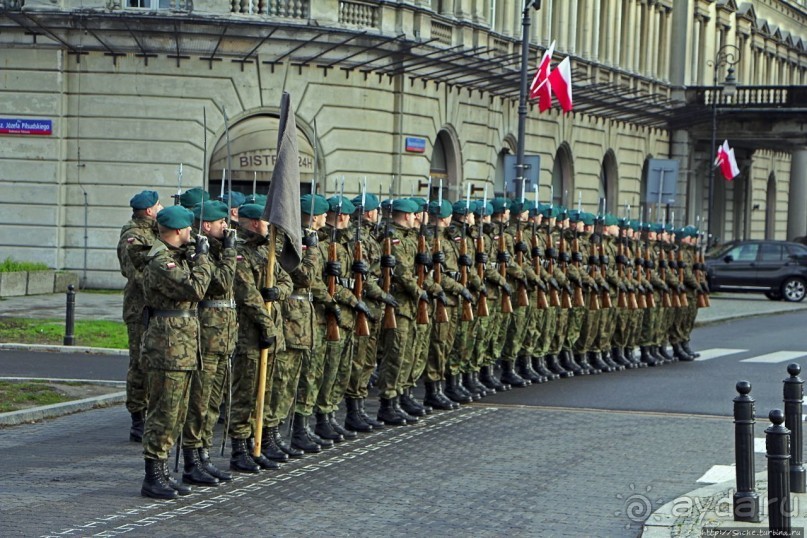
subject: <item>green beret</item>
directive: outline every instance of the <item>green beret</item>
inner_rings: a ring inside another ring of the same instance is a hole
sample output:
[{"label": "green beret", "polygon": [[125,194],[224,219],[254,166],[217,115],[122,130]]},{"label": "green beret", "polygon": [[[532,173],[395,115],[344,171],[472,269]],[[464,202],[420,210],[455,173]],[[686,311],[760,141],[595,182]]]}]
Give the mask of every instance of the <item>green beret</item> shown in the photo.
[{"label": "green beret", "polygon": [[465,215],[470,212],[474,212],[476,210],[477,202],[475,201],[470,201],[466,207],[466,200],[458,200],[453,204],[452,209],[453,214],[460,215]]},{"label": "green beret", "polygon": [[[323,196],[315,194],[313,204],[313,215],[316,216],[326,213],[329,209],[329,203]],[[305,194],[300,198],[301,206],[301,212],[310,216],[312,209],[312,194]]]},{"label": "green beret", "polygon": [[484,200],[478,200],[476,209],[474,207],[474,213],[483,216],[489,216],[493,214],[493,204],[489,201],[483,204]]},{"label": "green beret", "polygon": [[[228,214],[228,207],[224,202],[216,200],[209,200],[203,203],[197,204],[192,210],[195,220],[200,220],[200,217],[207,222],[215,221],[226,218]],[[204,206],[204,210],[202,215],[202,206]]]},{"label": "green beret", "polygon": [[604,220],[604,225],[607,226],[614,226],[619,224],[619,219],[615,216],[609,213],[605,215]]},{"label": "green beret", "polygon": [[178,230],[191,227],[193,220],[193,213],[189,210],[181,206],[170,206],[163,209],[157,214],[157,220],[158,224],[166,228]]},{"label": "green beret", "polygon": [[417,211],[422,211],[426,210],[427,201],[423,198],[419,197],[411,197],[413,198],[409,198],[417,205],[418,208]]},{"label": "green beret", "polygon": [[150,208],[157,204],[159,200],[159,196],[157,192],[152,190],[145,190],[133,196],[130,200],[130,205],[133,210],[141,210]]},{"label": "green beret", "polygon": [[337,195],[330,197],[327,202],[329,206],[328,212],[337,212],[337,210],[344,215],[351,215],[355,212],[356,208],[351,201],[347,198],[343,196],[341,198],[341,209],[339,209],[340,197]]},{"label": "green beret", "polygon": [[199,203],[210,200],[210,196],[208,192],[199,187],[195,187],[184,192],[179,196],[180,204],[184,207],[190,209]]},{"label": "green beret", "polygon": [[519,201],[512,201],[509,207],[511,214],[519,214],[525,211],[527,211],[526,204]]},{"label": "green beret", "polygon": [[571,222],[578,222],[580,219],[581,212],[576,209],[572,209],[568,211],[568,217]]},{"label": "green beret", "polygon": [[[369,193],[365,193],[365,204],[363,210],[368,212],[379,208],[380,204],[378,198],[375,194]],[[362,196],[358,195],[352,199],[352,203],[358,208],[361,207],[361,202]]]},{"label": "green beret", "polygon": [[507,198],[501,197],[496,197],[490,201],[493,207],[493,214],[501,214],[510,209],[511,203]]},{"label": "green beret", "polygon": [[401,198],[399,199],[395,199],[392,203],[392,210],[396,212],[411,213],[415,213],[421,211],[418,205],[414,200],[407,198]]},{"label": "green beret", "polygon": [[541,212],[544,218],[557,218],[559,214],[559,209],[560,208],[548,205],[544,205]]},{"label": "green beret", "polygon": [[225,203],[228,204],[230,208],[236,208],[242,205],[247,201],[245,195],[238,191],[233,191],[229,193],[225,193],[220,199]]},{"label": "green beret", "polygon": [[264,209],[264,205],[253,203],[248,203],[239,207],[239,218],[244,218],[258,220],[262,220],[262,217]]},{"label": "green beret", "polygon": [[453,211],[453,207],[451,203],[444,199],[440,205],[436,200],[431,201],[429,207],[429,214],[437,216],[440,218],[445,218],[451,216]]},{"label": "green beret", "polygon": [[380,206],[382,210],[387,211],[389,211],[392,205],[393,201],[390,199],[385,199],[385,200],[381,202]]},{"label": "green beret", "polygon": [[250,194],[245,197],[245,204],[257,204],[262,206],[266,206],[267,196],[263,194]]},{"label": "green beret", "polygon": [[[631,224],[629,220],[625,218],[619,218],[617,221],[617,225],[621,228],[626,228],[630,227]],[[606,222],[607,224],[607,219]]]},{"label": "green beret", "polygon": [[698,228],[692,225],[688,225],[683,228],[682,231],[684,235],[684,236],[691,237],[695,238],[698,237]]},{"label": "green beret", "polygon": [[585,212],[580,212],[578,216],[578,221],[583,223],[586,226],[593,226],[595,222],[595,215],[591,213]]}]

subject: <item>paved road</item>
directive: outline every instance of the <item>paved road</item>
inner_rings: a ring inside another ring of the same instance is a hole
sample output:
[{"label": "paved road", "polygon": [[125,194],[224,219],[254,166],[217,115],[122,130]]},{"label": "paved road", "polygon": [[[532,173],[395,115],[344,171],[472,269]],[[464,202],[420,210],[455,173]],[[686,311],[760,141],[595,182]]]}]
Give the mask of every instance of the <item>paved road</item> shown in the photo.
[{"label": "paved road", "polygon": [[0,350],[0,377],[25,377],[121,381],[125,382],[126,378],[129,360],[128,356],[111,356],[87,354],[63,353],[48,353],[24,351]]}]

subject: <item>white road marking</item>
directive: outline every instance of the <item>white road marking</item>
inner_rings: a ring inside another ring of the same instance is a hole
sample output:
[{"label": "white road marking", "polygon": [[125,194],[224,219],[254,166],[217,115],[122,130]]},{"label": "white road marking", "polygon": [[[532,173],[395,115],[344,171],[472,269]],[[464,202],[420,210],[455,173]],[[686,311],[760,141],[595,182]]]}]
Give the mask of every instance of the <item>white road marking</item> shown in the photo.
[{"label": "white road marking", "polygon": [[754,438],[754,452],[757,453],[766,453],[766,439],[764,438]]},{"label": "white road marking", "polygon": [[779,351],[770,353],[741,360],[740,362],[761,363],[778,363],[802,357],[807,356],[807,352],[803,351]]},{"label": "white road marking", "polygon": [[713,348],[711,349],[707,349],[699,352],[701,356],[697,358],[696,361],[703,361],[748,351],[749,350],[743,349],[717,348]]},{"label": "white road marking", "polygon": [[734,465],[714,465],[704,475],[699,478],[696,482],[700,483],[711,484],[719,483],[731,480],[736,477],[736,470]]}]

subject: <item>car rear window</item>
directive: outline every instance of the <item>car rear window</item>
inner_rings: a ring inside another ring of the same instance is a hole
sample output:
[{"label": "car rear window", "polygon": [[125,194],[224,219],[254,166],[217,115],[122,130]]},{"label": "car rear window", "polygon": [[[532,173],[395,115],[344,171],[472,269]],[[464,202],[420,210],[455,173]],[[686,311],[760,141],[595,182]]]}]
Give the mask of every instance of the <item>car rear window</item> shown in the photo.
[{"label": "car rear window", "polygon": [[744,244],[734,247],[728,254],[736,261],[756,261],[759,244],[757,243],[753,243],[751,244]]},{"label": "car rear window", "polygon": [[783,257],[784,250],[782,244],[764,243],[760,245],[759,257],[759,261],[781,261]]}]

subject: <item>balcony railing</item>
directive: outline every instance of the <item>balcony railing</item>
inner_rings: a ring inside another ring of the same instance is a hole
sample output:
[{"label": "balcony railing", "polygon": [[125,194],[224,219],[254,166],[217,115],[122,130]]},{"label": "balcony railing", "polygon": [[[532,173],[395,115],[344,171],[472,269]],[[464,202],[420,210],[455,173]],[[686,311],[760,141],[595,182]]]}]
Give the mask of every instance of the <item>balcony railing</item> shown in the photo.
[{"label": "balcony railing", "polygon": [[732,97],[726,96],[722,88],[714,87],[691,87],[687,89],[688,97],[687,101],[691,104],[712,106],[713,104],[740,107],[786,107],[807,103],[807,87],[801,86],[746,86],[737,88],[737,92]]},{"label": "balcony railing", "polygon": [[339,22],[343,24],[365,27],[379,28],[380,24],[379,15],[379,6],[376,4],[370,4],[358,1],[339,0]]},{"label": "balcony railing", "polygon": [[442,23],[435,20],[431,20],[431,32],[432,38],[436,38],[438,42],[450,46],[453,42],[453,27],[449,24]]},{"label": "balcony railing", "polygon": [[232,13],[252,15],[265,15],[276,17],[295,19],[308,19],[310,11],[309,4],[309,0],[231,0],[231,9]]}]

